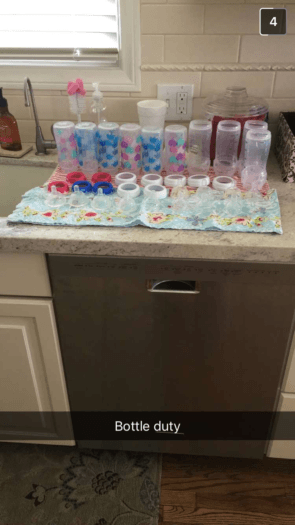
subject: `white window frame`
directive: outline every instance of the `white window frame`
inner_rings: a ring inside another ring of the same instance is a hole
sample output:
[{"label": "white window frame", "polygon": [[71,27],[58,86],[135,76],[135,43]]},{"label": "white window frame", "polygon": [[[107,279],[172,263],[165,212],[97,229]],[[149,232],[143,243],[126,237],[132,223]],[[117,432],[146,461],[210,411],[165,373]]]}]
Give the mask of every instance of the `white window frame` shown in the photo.
[{"label": "white window frame", "polygon": [[86,90],[92,88],[92,82],[100,82],[100,89],[104,91],[135,92],[141,90],[141,73],[140,69],[141,61],[140,26],[140,0],[120,0],[121,6],[120,12],[121,24],[120,47],[118,64],[113,66],[105,64],[97,66],[92,62],[78,62],[46,61],[43,66],[35,60],[0,60],[0,76],[1,86],[8,89],[22,89],[24,77],[29,77],[34,89],[45,90],[66,90],[67,82],[82,76]]}]

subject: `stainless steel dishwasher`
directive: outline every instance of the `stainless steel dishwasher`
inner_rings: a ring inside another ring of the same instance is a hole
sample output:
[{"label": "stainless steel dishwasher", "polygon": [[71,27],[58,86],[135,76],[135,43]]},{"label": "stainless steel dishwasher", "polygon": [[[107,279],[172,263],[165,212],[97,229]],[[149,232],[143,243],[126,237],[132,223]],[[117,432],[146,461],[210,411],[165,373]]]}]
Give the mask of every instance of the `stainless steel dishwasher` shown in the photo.
[{"label": "stainless steel dishwasher", "polygon": [[[183,260],[108,258],[77,256],[48,255],[48,260],[63,360],[71,410],[76,411],[128,412],[128,411],[168,413],[175,412],[213,412],[272,412],[275,408],[292,332],[295,300],[295,276],[294,265],[256,264]],[[267,439],[245,440],[198,439],[194,440],[137,440],[135,435],[133,440],[78,440],[78,445],[102,448],[248,457],[263,457]]]}]

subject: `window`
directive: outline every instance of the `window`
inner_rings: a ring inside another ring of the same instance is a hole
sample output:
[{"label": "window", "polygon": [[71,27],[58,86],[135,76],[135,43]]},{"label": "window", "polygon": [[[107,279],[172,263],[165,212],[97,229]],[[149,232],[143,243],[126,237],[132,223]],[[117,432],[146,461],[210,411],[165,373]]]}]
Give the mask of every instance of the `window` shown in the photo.
[{"label": "window", "polygon": [[135,91],[140,89],[140,39],[139,0],[103,0],[74,2],[69,0],[51,0],[47,1],[31,0],[27,3],[19,0],[13,2],[5,2],[1,9],[0,48],[1,84],[6,87],[21,87],[24,76],[30,77],[34,87],[48,89],[65,89],[68,80],[80,75],[86,85],[99,80],[102,90]]}]

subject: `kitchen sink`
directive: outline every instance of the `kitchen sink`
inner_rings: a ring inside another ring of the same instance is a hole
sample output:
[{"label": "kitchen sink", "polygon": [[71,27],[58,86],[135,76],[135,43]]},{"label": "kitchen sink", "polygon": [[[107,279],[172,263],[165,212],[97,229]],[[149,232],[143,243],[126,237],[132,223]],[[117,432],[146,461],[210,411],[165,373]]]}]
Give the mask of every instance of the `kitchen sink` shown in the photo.
[{"label": "kitchen sink", "polygon": [[16,206],[21,200],[22,195],[27,191],[37,186],[43,185],[49,178],[53,171],[53,167],[37,167],[13,165],[4,165],[0,164],[0,217],[5,217],[12,213]]}]

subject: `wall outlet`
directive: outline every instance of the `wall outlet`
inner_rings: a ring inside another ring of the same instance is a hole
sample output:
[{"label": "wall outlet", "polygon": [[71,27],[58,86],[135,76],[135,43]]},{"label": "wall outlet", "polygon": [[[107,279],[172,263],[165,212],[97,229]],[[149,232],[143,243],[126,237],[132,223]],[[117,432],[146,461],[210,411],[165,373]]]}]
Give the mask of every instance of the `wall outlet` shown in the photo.
[{"label": "wall outlet", "polygon": [[168,121],[187,121],[192,119],[193,98],[194,88],[194,84],[158,84],[157,87],[158,88],[157,97],[158,99],[166,101],[168,104],[166,119]]},{"label": "wall outlet", "polygon": [[187,115],[188,97],[188,93],[186,92],[179,92],[177,93],[176,102],[176,110],[177,114]]}]

